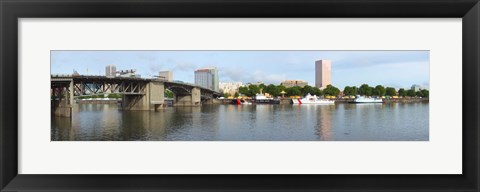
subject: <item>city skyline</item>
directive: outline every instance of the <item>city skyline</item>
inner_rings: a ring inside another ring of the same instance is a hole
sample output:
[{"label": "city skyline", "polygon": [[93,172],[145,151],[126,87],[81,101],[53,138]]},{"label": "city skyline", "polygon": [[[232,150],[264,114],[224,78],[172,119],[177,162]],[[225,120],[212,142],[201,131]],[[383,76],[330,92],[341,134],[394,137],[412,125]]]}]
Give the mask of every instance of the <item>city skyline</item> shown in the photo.
[{"label": "city skyline", "polygon": [[372,86],[377,85],[391,86],[397,88],[407,88],[415,84],[429,89],[429,51],[51,51],[51,74],[72,74],[74,69],[82,75],[105,75],[105,66],[114,64],[118,70],[127,69],[136,69],[137,73],[145,78],[152,78],[157,75],[159,71],[171,70],[175,80],[194,83],[194,71],[201,68],[217,67],[220,82],[237,82],[248,83],[263,82],[267,84],[280,84],[283,80],[295,79],[307,81],[309,85],[315,86],[315,61],[323,59],[331,61],[332,72],[331,79],[333,85],[342,88],[346,86],[357,86],[366,83]]}]

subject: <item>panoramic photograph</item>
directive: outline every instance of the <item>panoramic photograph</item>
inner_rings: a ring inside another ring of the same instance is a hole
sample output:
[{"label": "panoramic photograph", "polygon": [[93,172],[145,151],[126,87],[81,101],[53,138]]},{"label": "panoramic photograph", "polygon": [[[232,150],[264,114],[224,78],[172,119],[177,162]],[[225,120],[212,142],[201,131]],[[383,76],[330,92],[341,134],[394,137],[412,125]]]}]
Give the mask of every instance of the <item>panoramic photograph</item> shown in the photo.
[{"label": "panoramic photograph", "polygon": [[429,50],[372,51],[272,50],[196,50],[192,51],[144,50],[98,50],[92,51],[52,50],[50,54],[51,62],[51,86],[50,90],[51,106],[51,141],[341,141],[429,141]]}]

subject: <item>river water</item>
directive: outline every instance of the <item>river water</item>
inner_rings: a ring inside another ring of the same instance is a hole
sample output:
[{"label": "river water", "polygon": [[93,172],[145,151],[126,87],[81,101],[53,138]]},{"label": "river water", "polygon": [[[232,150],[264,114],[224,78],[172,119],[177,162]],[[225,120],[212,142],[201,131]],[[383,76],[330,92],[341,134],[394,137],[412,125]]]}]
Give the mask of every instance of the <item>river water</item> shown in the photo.
[{"label": "river water", "polygon": [[311,105],[204,105],[200,107],[168,107],[159,111],[121,111],[116,104],[79,104],[74,107],[72,118],[52,117],[51,136],[51,141],[134,141],[138,140],[155,141],[429,141],[429,104],[424,102],[415,103],[361,104]]}]

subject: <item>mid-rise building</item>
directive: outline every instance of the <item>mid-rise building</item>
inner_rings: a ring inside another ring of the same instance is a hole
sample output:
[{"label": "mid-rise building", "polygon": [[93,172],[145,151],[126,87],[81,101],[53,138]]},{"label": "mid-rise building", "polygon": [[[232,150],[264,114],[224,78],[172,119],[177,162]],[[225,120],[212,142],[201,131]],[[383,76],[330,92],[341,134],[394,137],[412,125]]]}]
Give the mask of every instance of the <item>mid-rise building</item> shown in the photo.
[{"label": "mid-rise building", "polygon": [[108,77],[112,78],[116,76],[116,66],[114,65],[107,65],[105,71],[105,76]]},{"label": "mid-rise building", "polygon": [[173,75],[172,71],[160,71],[159,74],[159,79],[161,79],[169,82],[173,81]]},{"label": "mid-rise building", "polygon": [[319,60],[315,62],[315,86],[321,89],[326,88],[327,85],[331,84],[331,61],[329,60]]},{"label": "mid-rise building", "polygon": [[305,81],[301,80],[286,80],[282,82],[281,85],[285,86],[287,88],[291,87],[298,86],[303,88],[306,84],[307,85],[309,84]]},{"label": "mid-rise building", "polygon": [[218,71],[216,67],[215,68],[211,68],[197,69],[195,72],[195,84],[205,88],[210,89],[215,91],[219,91]]},{"label": "mid-rise building", "polygon": [[231,95],[233,95],[237,92],[239,91],[239,87],[243,86],[243,83],[241,82],[220,82],[219,85],[219,91],[223,93],[227,93]]}]

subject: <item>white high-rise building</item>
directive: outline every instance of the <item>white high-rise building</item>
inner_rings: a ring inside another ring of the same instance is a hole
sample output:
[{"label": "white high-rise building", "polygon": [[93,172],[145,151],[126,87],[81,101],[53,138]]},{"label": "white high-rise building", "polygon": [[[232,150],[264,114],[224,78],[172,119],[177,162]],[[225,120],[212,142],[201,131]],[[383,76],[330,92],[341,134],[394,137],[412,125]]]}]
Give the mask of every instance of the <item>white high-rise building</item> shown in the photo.
[{"label": "white high-rise building", "polygon": [[219,91],[218,71],[216,67],[215,68],[211,68],[197,69],[195,72],[195,84],[205,88],[210,89],[215,91]]},{"label": "white high-rise building", "polygon": [[116,66],[114,65],[107,65],[105,71],[105,76],[107,77],[111,77],[111,78],[116,76]]},{"label": "white high-rise building", "polygon": [[315,62],[315,86],[321,89],[327,88],[325,87],[330,84],[331,84],[331,61],[329,60],[319,60]]}]

